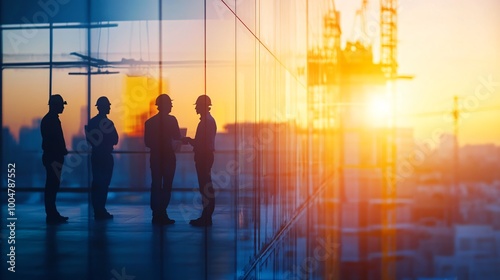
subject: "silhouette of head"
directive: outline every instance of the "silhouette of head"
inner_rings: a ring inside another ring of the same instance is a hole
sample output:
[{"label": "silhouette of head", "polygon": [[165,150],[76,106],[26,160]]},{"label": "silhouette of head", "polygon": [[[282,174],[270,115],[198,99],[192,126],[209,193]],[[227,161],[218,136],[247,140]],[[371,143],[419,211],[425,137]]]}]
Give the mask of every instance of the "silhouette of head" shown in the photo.
[{"label": "silhouette of head", "polygon": [[100,96],[96,102],[95,106],[97,106],[97,108],[100,114],[109,114],[110,110],[110,106],[111,104],[108,98],[104,96],[101,97]]},{"label": "silhouette of head", "polygon": [[160,94],[156,99],[155,105],[156,104],[157,106],[159,111],[162,112],[170,113],[173,106],[172,103],[172,99],[166,94]]},{"label": "silhouette of head", "polygon": [[195,108],[197,114],[204,114],[209,111],[210,111],[212,105],[210,97],[207,95],[200,95],[197,99],[194,105],[196,105]]},{"label": "silhouette of head", "polygon": [[53,94],[55,95],[51,95],[49,99],[49,110],[57,113],[58,114],[62,113],[64,109],[64,105],[67,105],[67,102],[63,100],[62,96],[58,94]]}]

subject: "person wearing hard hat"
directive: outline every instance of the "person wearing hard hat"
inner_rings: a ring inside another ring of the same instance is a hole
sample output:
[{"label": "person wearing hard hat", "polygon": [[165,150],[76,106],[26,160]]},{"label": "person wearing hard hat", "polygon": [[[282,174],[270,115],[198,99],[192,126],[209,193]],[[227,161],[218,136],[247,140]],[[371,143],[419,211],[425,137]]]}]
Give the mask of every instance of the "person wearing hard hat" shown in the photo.
[{"label": "person wearing hard hat", "polygon": [[110,113],[111,103],[107,97],[103,96],[98,98],[95,105],[98,111],[97,115],[91,119],[85,128],[87,140],[92,147],[91,161],[92,171],[91,200],[94,211],[94,220],[104,220],[113,219],[113,215],[108,212],[105,207],[114,166],[114,159],[112,153],[114,145],[118,145],[119,137],[113,122],[106,116]]},{"label": "person wearing hard hat", "polygon": [[151,177],[152,181],[151,186],[151,191],[150,204],[152,212],[152,223],[156,225],[165,225],[174,224],[176,220],[170,219],[166,211],[170,201],[174,176],[176,167],[176,158],[175,151],[179,150],[181,144],[180,140],[181,136],[177,119],[171,113],[173,107],[171,98],[166,94],[160,94],[156,99],[155,104],[159,112],[145,122],[144,140],[146,147],[150,148],[150,161]]},{"label": "person wearing hard hat", "polygon": [[197,98],[195,105],[196,113],[200,115],[200,121],[198,125],[194,139],[187,137],[183,138],[183,142],[187,142],[193,146],[195,166],[198,178],[199,190],[202,198],[203,208],[201,216],[197,219],[191,220],[190,224],[194,226],[203,227],[212,225],[212,217],[215,207],[215,195],[211,175],[211,169],[214,163],[215,137],[217,128],[215,120],[210,113],[212,103],[210,97],[206,95],[202,95]]},{"label": "person wearing hard hat", "polygon": [[62,216],[58,211],[56,205],[56,197],[60,187],[61,174],[64,161],[64,156],[68,154],[59,116],[64,111],[64,107],[68,103],[63,100],[62,96],[58,94],[50,95],[49,102],[49,112],[42,118],[40,127],[42,138],[42,147],[43,151],[42,160],[44,166],[46,170],[46,180],[44,194],[44,200],[47,224],[56,224],[67,223],[68,217]]}]

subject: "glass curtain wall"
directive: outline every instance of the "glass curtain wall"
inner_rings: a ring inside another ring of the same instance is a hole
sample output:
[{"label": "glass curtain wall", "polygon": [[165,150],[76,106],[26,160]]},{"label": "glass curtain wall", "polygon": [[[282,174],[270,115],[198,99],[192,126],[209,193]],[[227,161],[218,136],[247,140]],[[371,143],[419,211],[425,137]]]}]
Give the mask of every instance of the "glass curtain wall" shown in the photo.
[{"label": "glass curtain wall", "polygon": [[[19,203],[38,203],[43,202],[41,195],[45,181],[45,170],[41,162],[41,146],[40,121],[48,111],[48,99],[51,94],[61,94],[68,104],[65,110],[60,116],[67,147],[70,153],[66,159],[62,177],[61,187],[72,191],[61,194],[61,199],[72,199],[81,195],[77,194],[87,185],[88,173],[86,162],[86,154],[79,154],[79,150],[86,150],[86,142],[82,140],[82,124],[88,120],[84,110],[87,106],[88,87],[87,79],[73,75],[75,71],[80,71],[88,65],[71,54],[72,52],[88,56],[88,38],[90,27],[80,22],[68,21],[64,23],[49,20],[57,15],[41,9],[33,12],[28,8],[24,16],[24,24],[2,24],[2,164],[16,162],[18,199]],[[80,20],[88,22],[86,2],[79,2],[72,5],[73,9],[81,10]],[[3,17],[10,7],[2,7]]]},{"label": "glass curtain wall", "polygon": [[[47,101],[50,94],[60,93],[69,103],[60,118],[70,154],[65,163],[59,200],[81,202],[83,215],[89,213],[87,192],[91,177],[83,127],[97,112],[95,102],[101,96],[107,96],[112,104],[109,118],[114,121],[120,140],[114,151],[115,166],[108,203],[149,205],[150,172],[148,151],[143,143],[144,121],[157,112],[154,99],[161,93],[168,93],[173,100],[172,115],[177,116],[182,132],[193,138],[199,120],[193,104],[199,95],[207,94],[212,100],[212,114],[217,122],[215,163],[212,171],[217,204],[214,217],[232,221],[223,231],[234,250],[232,255],[224,256],[213,255],[211,239],[206,239],[207,257],[204,261],[209,276],[211,262],[235,260],[226,265],[238,277],[278,277],[293,265],[299,266],[315,246],[306,242],[309,233],[320,231],[320,224],[332,209],[321,207],[314,209],[318,216],[304,216],[303,209],[321,204],[319,191],[335,188],[330,179],[334,168],[334,152],[330,147],[335,140],[333,130],[324,119],[331,117],[331,112],[312,108],[307,76],[307,55],[309,47],[322,44],[322,20],[316,17],[328,7],[328,1],[279,0],[274,1],[238,0],[141,1],[140,5],[127,5],[117,9],[114,1],[72,1],[71,11],[84,13],[81,23],[66,21],[34,25],[20,24],[2,24],[2,167],[8,162],[18,162],[19,203],[41,204],[45,175],[41,160],[40,120],[48,110]],[[201,210],[191,149],[185,145],[178,154],[172,202],[186,220],[195,219]],[[295,220],[306,220],[308,227],[300,229],[291,227]],[[316,269],[309,274],[317,278],[324,273],[324,269]]]},{"label": "glass curtain wall", "polygon": [[[239,148],[236,155],[241,169],[237,176],[237,259],[238,275],[269,279],[280,279],[288,277],[303,277],[320,278],[326,275],[333,275],[329,269],[336,262],[333,257],[323,259],[314,270],[300,271],[293,268],[300,268],[317,246],[310,237],[325,233],[325,221],[332,222],[331,215],[333,208],[325,208],[323,199],[314,200],[323,195],[325,189],[336,187],[330,179],[333,173],[334,155],[331,147],[334,140],[333,127],[326,125],[313,127],[318,121],[321,125],[333,112],[308,107],[309,97],[307,75],[307,54],[309,45],[322,45],[322,20],[316,17],[328,9],[328,2],[282,1],[236,1],[235,12],[237,16],[236,31],[236,84],[237,120],[236,129]],[[315,205],[311,215],[301,215],[309,205]],[[322,94],[333,100],[333,95],[324,85]],[[301,223],[301,228],[292,225]],[[317,194],[322,189],[322,194]]]}]

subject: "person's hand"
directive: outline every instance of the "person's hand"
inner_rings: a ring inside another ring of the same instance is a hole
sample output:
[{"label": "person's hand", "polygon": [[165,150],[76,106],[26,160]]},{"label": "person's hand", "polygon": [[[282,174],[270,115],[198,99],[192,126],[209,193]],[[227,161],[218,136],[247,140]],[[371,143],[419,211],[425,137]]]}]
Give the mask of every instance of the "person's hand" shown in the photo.
[{"label": "person's hand", "polygon": [[182,141],[177,140],[173,140],[172,143],[172,147],[175,152],[180,152],[182,145]]}]

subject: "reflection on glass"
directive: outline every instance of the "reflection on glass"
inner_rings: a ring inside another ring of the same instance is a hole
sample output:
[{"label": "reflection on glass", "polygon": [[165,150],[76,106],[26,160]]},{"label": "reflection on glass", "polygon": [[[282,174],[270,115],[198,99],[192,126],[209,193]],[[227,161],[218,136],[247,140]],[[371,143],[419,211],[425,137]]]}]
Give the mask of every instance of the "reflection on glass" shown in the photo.
[{"label": "reflection on glass", "polygon": [[[63,168],[61,201],[70,204],[88,205],[86,193],[91,177],[83,127],[97,111],[94,105],[98,97],[107,95],[112,105],[109,117],[115,122],[121,140],[114,153],[115,166],[108,203],[126,206],[132,204],[147,207],[149,203],[149,156],[143,142],[144,121],[155,113],[154,98],[161,93],[168,93],[174,101],[172,111],[187,136],[194,137],[198,120],[193,103],[200,94],[209,94],[213,101],[212,113],[218,124],[213,178],[217,193],[214,223],[219,219],[226,222],[220,230],[235,249],[223,257],[235,261],[225,267],[231,275],[270,279],[379,279],[387,263],[394,264],[396,279],[443,278],[493,279],[499,272],[498,230],[500,226],[498,202],[498,147],[493,145],[470,145],[454,150],[458,139],[453,134],[437,133],[415,144],[414,128],[390,128],[390,95],[386,93],[386,79],[372,47],[360,42],[340,42],[339,14],[330,1],[303,1],[209,0],[153,1],[126,1],[115,7],[115,1],[69,1],[53,19],[52,33],[48,22],[34,26],[25,22],[11,22],[24,16],[31,22],[34,14],[22,14],[23,9],[12,10],[8,0],[1,3],[8,24],[2,23],[2,162],[19,162],[17,186],[26,190],[18,194],[19,204],[39,206],[45,174],[41,161],[40,119],[46,113],[49,93],[61,93],[69,102],[61,120],[70,152]],[[197,212],[197,181],[191,148],[186,146],[178,153],[172,204],[192,213]],[[209,274],[214,271],[220,251],[195,257],[206,266]],[[54,241],[55,232],[47,232],[47,248],[61,249]],[[87,21],[89,15],[93,26],[69,27]],[[154,254],[176,254],[169,249]],[[380,242],[385,237],[392,237],[390,242]],[[395,193],[388,193],[388,186],[394,187]]]}]

